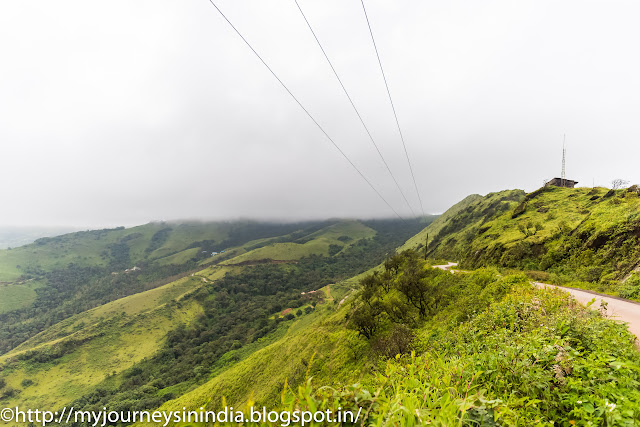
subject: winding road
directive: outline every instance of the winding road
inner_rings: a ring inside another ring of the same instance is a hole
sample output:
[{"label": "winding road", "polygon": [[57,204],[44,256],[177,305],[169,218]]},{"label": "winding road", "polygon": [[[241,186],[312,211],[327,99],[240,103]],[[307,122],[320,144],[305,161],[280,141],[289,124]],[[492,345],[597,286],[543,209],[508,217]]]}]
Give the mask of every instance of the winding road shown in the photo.
[{"label": "winding road", "polygon": [[[636,336],[637,342],[640,342],[640,303],[619,298],[600,294],[580,289],[563,287],[539,282],[533,282],[533,284],[539,287],[557,288],[567,292],[573,296],[578,302],[585,305],[595,298],[594,303],[590,305],[590,309],[600,310],[602,301],[606,303],[606,313],[607,317],[617,321],[627,323],[628,330]],[[445,265],[437,265],[432,267],[453,272],[452,268],[459,264],[450,262]]]},{"label": "winding road", "polygon": [[640,336],[640,303],[610,296],[606,296],[583,290],[563,287],[537,282],[532,282],[537,286],[542,287],[557,288],[570,293],[579,303],[586,304],[595,298],[595,302],[589,307],[593,309],[599,310],[603,300],[606,304],[606,314],[608,318],[618,321],[627,323],[628,330],[636,336],[637,340]]}]

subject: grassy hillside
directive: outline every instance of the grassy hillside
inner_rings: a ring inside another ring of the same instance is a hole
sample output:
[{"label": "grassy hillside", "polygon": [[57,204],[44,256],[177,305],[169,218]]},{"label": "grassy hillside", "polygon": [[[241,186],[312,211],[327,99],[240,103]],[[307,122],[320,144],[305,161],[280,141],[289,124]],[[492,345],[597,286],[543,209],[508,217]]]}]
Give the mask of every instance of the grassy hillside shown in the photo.
[{"label": "grassy hillside", "polygon": [[[290,242],[305,238],[313,242],[312,234],[328,227],[340,227],[340,220],[287,224],[246,222],[192,223],[154,223],[128,229],[122,228],[73,233],[51,238],[43,238],[30,245],[9,250],[0,250],[0,348],[0,354],[4,353],[32,336],[66,318],[117,299],[163,285],[181,276],[218,263],[237,255],[279,242]],[[357,242],[361,238],[354,222],[346,221],[344,228],[354,227],[352,241]],[[326,246],[325,238],[320,244],[310,243],[309,248]],[[211,257],[213,251],[226,253]],[[326,235],[333,235],[329,228]]]},{"label": "grassy hillside", "polygon": [[[249,405],[266,406],[271,409],[328,410],[346,409],[356,412],[363,407],[363,424],[408,426],[427,424],[449,426],[489,425],[636,425],[640,418],[637,406],[640,401],[640,354],[634,346],[634,340],[625,327],[577,304],[566,294],[558,291],[533,288],[523,274],[506,276],[485,268],[457,275],[429,268],[420,258],[420,254],[409,251],[394,257],[371,274],[365,274],[336,286],[341,295],[352,295],[343,304],[323,307],[310,315],[300,316],[291,322],[277,340],[233,364],[199,387],[161,406],[162,411],[199,410],[219,410],[225,404],[241,410]],[[420,311],[417,293],[422,291],[427,297],[425,311]],[[403,284],[417,280],[410,288]]]},{"label": "grassy hillside", "polygon": [[443,227],[456,218],[459,213],[466,209],[471,205],[482,199],[482,196],[475,194],[467,197],[454,205],[436,219],[430,224],[410,239],[402,246],[401,250],[418,247],[425,244],[428,235],[431,242],[434,237],[440,233]]},{"label": "grassy hillside", "polygon": [[[607,242],[623,242],[636,237],[624,224],[634,223],[635,196],[622,193],[587,194],[590,190],[550,189],[526,195],[518,190],[470,197],[416,237],[417,227],[381,222],[345,222],[243,243],[220,255],[218,265],[207,266],[169,283],[107,303],[59,321],[0,358],[0,405],[72,406],[84,410],[200,409],[216,410],[228,403],[238,409],[254,403],[274,409],[330,410],[364,408],[364,424],[385,425],[638,425],[640,356],[626,327],[603,317],[600,312],[585,309],[561,292],[533,288],[525,274],[506,271],[514,265],[480,255],[483,245],[503,245],[505,252],[537,236],[548,251],[517,258],[518,266],[541,261],[560,241],[571,257],[584,253],[581,227],[594,220],[593,236],[612,229]],[[427,232],[434,238],[429,245],[432,257],[445,258],[457,257],[467,265],[496,263],[501,269],[482,268],[457,274],[430,268],[421,250],[393,251],[403,242],[419,248]],[[586,259],[572,265],[562,258],[548,269],[567,267],[568,274],[578,274]],[[554,231],[536,225],[537,214],[547,215],[555,208],[559,217],[547,218]],[[325,248],[307,256],[306,246]]]},{"label": "grassy hillside", "polygon": [[[350,277],[379,263],[388,252],[418,230],[422,225],[380,221],[364,224],[353,221],[332,221],[276,237],[259,238],[228,250],[217,258],[222,262],[232,254],[239,254],[226,260],[229,265],[219,264],[205,267],[163,285],[116,299],[59,320],[0,357],[0,403],[4,405],[29,405],[33,407],[55,407],[73,403],[77,408],[106,404],[122,407],[155,408],[165,401],[181,395],[228,371],[247,358],[275,343],[285,344],[288,352],[292,347],[291,335],[306,336],[309,327],[337,306],[349,288],[331,283]],[[94,293],[122,280],[123,285],[137,282],[136,275],[148,274],[149,266],[140,271],[98,276],[91,288],[78,292],[78,298],[92,298]],[[288,242],[301,249],[307,245],[327,249],[308,257],[303,249],[294,251],[294,264],[264,262],[254,263],[242,256],[263,248],[276,260],[284,259],[292,253],[282,250]],[[264,398],[272,397],[280,386],[274,378],[273,388],[265,387]],[[299,375],[299,367],[282,369],[283,375]],[[246,399],[246,390],[238,390],[236,395]],[[33,319],[26,319],[17,325],[31,325]],[[309,358],[312,346],[303,352]],[[180,256],[182,250],[171,256]]]},{"label": "grassy hillside", "polygon": [[375,236],[376,231],[369,227],[357,221],[347,221],[335,224],[291,242],[283,243],[275,243],[249,251],[236,257],[231,261],[226,261],[225,263],[236,263],[249,261],[266,259],[283,260],[296,260],[302,257],[314,255],[325,256],[334,255],[346,248],[362,239],[367,239]]},{"label": "grassy hillside", "polygon": [[34,407],[57,407],[73,400],[113,376],[121,373],[142,360],[155,354],[163,345],[168,330],[190,323],[203,311],[194,301],[184,304],[178,304],[186,293],[191,292],[204,285],[203,279],[214,280],[223,276],[229,269],[222,267],[213,267],[196,276],[190,276],[149,291],[120,299],[72,317],[53,326],[1,357],[0,362],[6,378],[7,389],[20,390],[8,399],[8,403],[28,404]]},{"label": "grassy hillside", "polygon": [[[620,294],[626,297],[637,297],[640,291],[640,278],[635,273],[640,265],[640,198],[637,187],[615,191],[602,188],[579,188],[573,189],[550,187],[527,194],[517,190],[490,194],[467,205],[437,230],[435,223],[426,228],[421,234],[431,233],[430,256],[460,261],[463,267],[472,268],[489,265],[532,271],[533,278]],[[410,246],[417,247],[418,241],[413,241]]]},{"label": "grassy hillside", "polygon": [[[366,347],[365,343],[359,339],[354,331],[344,328],[344,320],[347,304],[338,305],[338,297],[341,301],[351,290],[351,286],[357,286],[357,281],[350,280],[331,287],[336,297],[336,303],[320,304],[312,313],[300,315],[287,323],[285,332],[280,335],[279,339],[231,365],[203,385],[163,405],[161,410],[178,410],[184,407],[195,409],[204,406],[213,409],[219,409],[222,405],[222,396],[227,403],[236,407],[246,406],[248,402],[273,406],[278,402],[285,383],[292,384],[302,384],[307,374],[313,375],[319,382],[331,384],[358,379],[361,371],[368,369],[360,358]],[[229,354],[227,359],[232,360],[234,355]]]},{"label": "grassy hillside", "polygon": [[115,270],[123,270],[143,262],[148,262],[167,257],[189,249],[195,248],[218,251],[261,238],[278,236],[307,228],[328,225],[323,223],[308,223],[286,224],[247,222],[192,222],[190,223],[152,223],[135,227],[86,231],[67,234],[55,237],[40,238],[35,243],[9,250],[0,250],[0,281],[6,282],[17,281],[22,275],[33,275],[43,271],[66,268],[70,263],[82,267],[111,267]]}]

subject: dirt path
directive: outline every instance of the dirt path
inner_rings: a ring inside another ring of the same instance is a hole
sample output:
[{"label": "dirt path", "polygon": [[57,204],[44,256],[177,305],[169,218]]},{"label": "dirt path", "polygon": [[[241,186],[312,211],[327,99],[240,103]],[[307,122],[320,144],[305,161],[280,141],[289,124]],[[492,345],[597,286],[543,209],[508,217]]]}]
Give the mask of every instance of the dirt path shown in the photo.
[{"label": "dirt path", "polygon": [[579,302],[586,305],[590,301],[595,298],[595,302],[589,308],[599,310],[601,305],[601,301],[607,302],[607,308],[606,313],[608,317],[618,321],[627,323],[629,331],[634,334],[637,338],[640,338],[640,303],[638,303],[609,296],[605,296],[593,293],[588,291],[551,285],[538,282],[534,282],[535,285],[541,287],[551,287],[560,289],[569,293]]}]

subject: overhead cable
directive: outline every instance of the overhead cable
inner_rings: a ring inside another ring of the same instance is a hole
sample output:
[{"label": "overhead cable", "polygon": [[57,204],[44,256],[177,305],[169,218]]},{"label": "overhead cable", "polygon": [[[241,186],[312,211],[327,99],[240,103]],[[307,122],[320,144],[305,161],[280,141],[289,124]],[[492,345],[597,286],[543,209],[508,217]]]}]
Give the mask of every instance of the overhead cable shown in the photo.
[{"label": "overhead cable", "polygon": [[357,167],[325,130],[284,83],[273,70],[258,53],[247,40],[231,22],[221,10],[214,2],[213,0],[209,0],[209,2],[219,13],[249,48],[258,58],[269,71],[306,114],[314,123],[318,128],[340,153],[366,182],[371,188],[384,202],[394,213],[399,218],[404,221],[404,220],[385,198],[381,194],[370,181]]},{"label": "overhead cable", "polygon": [[354,110],[357,116],[365,130],[371,142],[375,148],[390,175],[399,191],[402,197],[414,216],[416,215],[390,168],[363,119],[354,102],[348,92],[334,66],[307,18],[300,5],[298,0],[294,0],[294,1],[319,47],[332,70],[342,89]]},{"label": "overhead cable", "polygon": [[364,0],[360,0],[363,8],[364,14],[369,30],[380,68],[395,119],[397,127],[403,146],[406,157],[413,181],[415,189],[420,205],[423,216],[425,216],[423,205],[418,188],[413,170],[403,135],[399,122],[394,104],[391,95],[380,57],[367,13]]}]

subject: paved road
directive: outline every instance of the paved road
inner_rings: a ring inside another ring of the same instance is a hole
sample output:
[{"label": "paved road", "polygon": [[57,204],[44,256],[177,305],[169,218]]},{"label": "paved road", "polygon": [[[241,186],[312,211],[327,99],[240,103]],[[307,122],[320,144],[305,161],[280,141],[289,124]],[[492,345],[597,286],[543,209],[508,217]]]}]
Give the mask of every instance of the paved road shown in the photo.
[{"label": "paved road", "polygon": [[[600,310],[602,300],[607,303],[607,317],[611,318],[618,321],[627,323],[629,331],[634,334],[640,344],[640,303],[630,301],[608,296],[604,296],[580,289],[562,287],[538,282],[533,282],[536,286],[543,287],[551,287],[560,289],[569,293],[580,303],[585,305],[595,298],[595,302],[590,307],[591,309]],[[459,264],[450,262],[446,265],[437,265],[433,267],[454,272],[452,268]]]},{"label": "paved road", "polygon": [[637,303],[612,297],[595,294],[587,291],[569,288],[555,286],[538,282],[534,282],[535,285],[542,287],[556,287],[569,293],[579,302],[586,305],[590,301],[595,298],[595,302],[589,307],[598,311],[602,300],[607,303],[607,317],[623,322],[627,322],[629,331],[634,334],[636,338],[640,338],[640,303]]},{"label": "paved road", "polygon": [[448,264],[444,265],[434,265],[433,268],[437,268],[442,270],[449,271],[454,274],[454,270],[450,268],[458,265],[458,263],[456,262],[448,262]]}]

